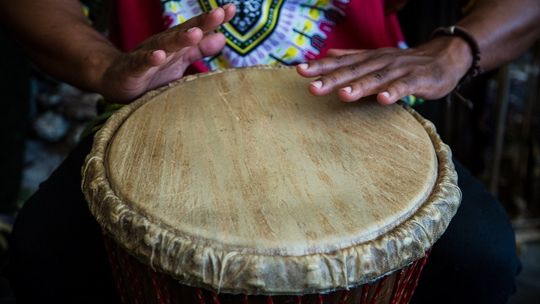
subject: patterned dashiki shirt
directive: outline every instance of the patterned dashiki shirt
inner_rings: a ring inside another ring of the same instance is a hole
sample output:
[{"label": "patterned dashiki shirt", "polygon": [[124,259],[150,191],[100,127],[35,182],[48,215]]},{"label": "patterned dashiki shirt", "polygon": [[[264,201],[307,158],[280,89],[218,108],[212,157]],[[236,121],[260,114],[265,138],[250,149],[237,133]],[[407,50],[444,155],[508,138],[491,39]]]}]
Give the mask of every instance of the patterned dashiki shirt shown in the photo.
[{"label": "patterned dashiki shirt", "polygon": [[204,59],[204,63],[212,70],[219,68],[248,66],[258,64],[272,64],[279,63],[289,65],[316,58],[321,52],[325,41],[335,25],[343,20],[349,0],[319,0],[315,1],[303,0],[298,1],[290,0],[257,0],[251,1],[229,0],[161,0],[164,10],[164,17],[169,26],[180,24],[193,17],[230,2],[235,3],[237,10],[236,16],[228,23],[222,26],[219,30],[225,35],[227,43],[222,52],[216,56]]}]

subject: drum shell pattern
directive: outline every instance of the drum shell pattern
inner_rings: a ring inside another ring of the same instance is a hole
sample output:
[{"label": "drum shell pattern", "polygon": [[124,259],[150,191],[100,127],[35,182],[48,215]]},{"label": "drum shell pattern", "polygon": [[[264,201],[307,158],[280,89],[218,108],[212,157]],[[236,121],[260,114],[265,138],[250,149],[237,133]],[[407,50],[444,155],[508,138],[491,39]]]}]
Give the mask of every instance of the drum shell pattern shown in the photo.
[{"label": "drum shell pattern", "polygon": [[234,304],[238,303],[247,304],[394,304],[405,304],[409,303],[416,287],[422,270],[429,258],[429,254],[397,271],[372,282],[344,290],[339,290],[324,294],[319,294],[270,296],[220,293],[184,285],[169,276],[154,270],[137,260],[116,244],[114,240],[104,235],[106,248],[120,298],[122,303],[145,304]]}]

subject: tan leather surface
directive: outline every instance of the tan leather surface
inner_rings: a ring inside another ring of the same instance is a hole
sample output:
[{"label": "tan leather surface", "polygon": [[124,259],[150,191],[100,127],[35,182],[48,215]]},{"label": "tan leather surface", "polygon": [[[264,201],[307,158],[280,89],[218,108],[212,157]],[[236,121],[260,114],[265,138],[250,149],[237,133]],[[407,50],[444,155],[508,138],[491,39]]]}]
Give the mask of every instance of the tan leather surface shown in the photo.
[{"label": "tan leather surface", "polygon": [[415,114],[398,105],[383,107],[371,101],[348,104],[338,101],[335,96],[313,97],[306,90],[308,80],[300,78],[293,69],[252,68],[229,71],[185,79],[170,88],[151,93],[114,115],[98,135],[84,171],[83,187],[93,213],[108,233],[144,262],[173,275],[186,284],[209,287],[223,291],[271,294],[317,292],[350,286],[368,281],[405,265],[420,257],[443,232],[460,201],[448,148],[442,146],[433,130]]}]

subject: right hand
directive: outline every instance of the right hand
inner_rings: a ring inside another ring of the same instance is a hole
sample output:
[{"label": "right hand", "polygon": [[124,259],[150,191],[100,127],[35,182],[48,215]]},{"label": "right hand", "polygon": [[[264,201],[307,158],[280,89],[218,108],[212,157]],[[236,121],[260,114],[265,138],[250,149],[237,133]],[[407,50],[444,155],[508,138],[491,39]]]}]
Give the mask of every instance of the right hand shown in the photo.
[{"label": "right hand", "polygon": [[464,40],[458,37],[438,37],[417,47],[408,49],[388,48],[383,48],[371,50],[328,50],[329,57],[298,65],[297,70],[303,77],[317,77],[308,88],[313,95],[320,96],[336,92],[340,99],[347,102],[357,101],[364,97],[375,94],[379,103],[386,105],[391,104],[408,95],[412,95],[426,99],[438,99],[450,93],[467,72],[471,65],[473,60],[470,48]]},{"label": "right hand", "polygon": [[190,64],[204,57],[215,55],[222,50],[226,42],[223,34],[214,32],[220,25],[229,21],[233,18],[236,9],[233,3],[217,8],[212,11],[193,18],[183,23],[151,37],[145,41],[130,53],[119,53],[113,58],[101,77],[100,84],[98,90],[108,101],[122,103],[126,103],[148,91],[164,85],[183,76],[185,71]]}]

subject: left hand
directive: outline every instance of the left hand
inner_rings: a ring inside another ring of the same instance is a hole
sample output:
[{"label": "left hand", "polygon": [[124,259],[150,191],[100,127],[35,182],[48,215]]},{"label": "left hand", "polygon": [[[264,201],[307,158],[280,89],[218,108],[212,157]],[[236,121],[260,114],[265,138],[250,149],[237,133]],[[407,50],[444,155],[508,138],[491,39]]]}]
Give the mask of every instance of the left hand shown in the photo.
[{"label": "left hand", "polygon": [[181,24],[150,37],[129,53],[122,53],[118,52],[110,57],[109,62],[101,76],[95,90],[103,95],[107,101],[112,101],[118,103],[127,103],[148,91],[164,85],[181,77],[190,64],[204,57],[212,56],[220,52],[226,43],[226,39],[222,33],[215,33],[219,26],[231,20],[236,12],[235,5],[230,3],[204,14],[192,18]]},{"label": "left hand", "polygon": [[457,37],[438,37],[417,48],[405,49],[387,48],[372,50],[329,50],[329,57],[296,66],[298,73],[305,77],[319,77],[309,85],[309,91],[316,96],[325,95],[336,91],[340,99],[347,102],[355,101],[370,95],[377,95],[378,102],[385,105],[394,103],[405,96],[410,95],[426,99],[438,99],[451,92],[468,70],[472,62],[472,54],[466,42]]}]

